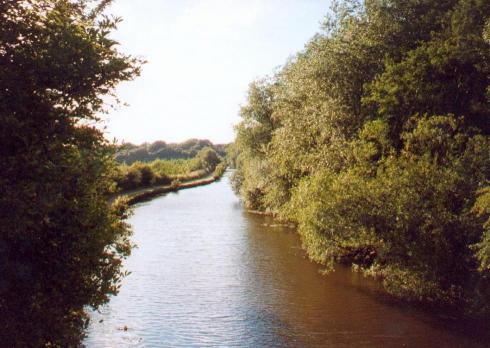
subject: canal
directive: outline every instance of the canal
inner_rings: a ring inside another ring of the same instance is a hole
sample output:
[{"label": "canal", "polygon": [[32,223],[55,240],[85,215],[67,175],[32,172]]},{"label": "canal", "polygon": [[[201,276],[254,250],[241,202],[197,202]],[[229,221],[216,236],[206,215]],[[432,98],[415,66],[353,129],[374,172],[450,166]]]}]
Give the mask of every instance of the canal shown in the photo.
[{"label": "canal", "polygon": [[307,260],[294,230],[278,226],[268,217],[253,215],[245,212],[230,187],[228,177],[213,184],[169,194],[136,206],[130,221],[138,247],[126,262],[126,269],[132,273],[124,281],[119,295],[97,313],[93,313],[85,345],[89,347],[424,347],[482,347],[465,328],[456,328],[443,318],[395,301],[382,292],[378,283],[341,267],[328,276],[320,275],[321,267]]}]

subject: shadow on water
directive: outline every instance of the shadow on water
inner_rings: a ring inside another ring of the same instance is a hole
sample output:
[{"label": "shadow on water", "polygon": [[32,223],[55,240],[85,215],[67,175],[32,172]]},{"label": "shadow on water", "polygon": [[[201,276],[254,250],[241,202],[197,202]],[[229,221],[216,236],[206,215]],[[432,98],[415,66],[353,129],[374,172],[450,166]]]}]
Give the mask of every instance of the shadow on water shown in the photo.
[{"label": "shadow on water", "polygon": [[139,246],[125,264],[131,275],[125,279],[120,293],[99,313],[94,313],[86,343],[87,347],[416,347],[485,347],[479,328],[462,323],[455,323],[415,307],[395,300],[383,292],[379,283],[355,273],[344,267],[338,267],[334,273],[326,276],[320,274],[320,266],[309,261],[301,247],[299,239],[294,230],[274,225],[269,217],[248,214],[243,210],[225,178],[210,185],[167,194],[152,201],[138,204],[130,221],[134,230],[134,240]]},{"label": "shadow on water", "polygon": [[[348,267],[338,265],[333,273],[325,276],[321,274],[322,266],[309,261],[305,253],[300,247],[299,237],[293,230],[279,227],[270,228],[275,225],[272,218],[245,213],[246,218],[251,221],[251,231],[256,230],[262,237],[253,237],[260,239],[261,248],[267,248],[268,254],[273,255],[276,261],[280,263],[288,244],[290,248],[287,257],[292,257],[294,263],[286,266],[289,277],[306,280],[302,282],[292,282],[290,292],[295,296],[303,291],[309,294],[300,307],[302,312],[319,323],[319,333],[308,338],[310,346],[322,346],[331,339],[330,344],[340,345],[345,341],[346,346],[355,344],[347,342],[358,334],[364,334],[364,338],[358,340],[369,346],[394,346],[398,345],[430,347],[436,344],[442,344],[446,347],[486,347],[489,337],[489,321],[479,320],[455,319],[443,311],[399,300],[384,292],[381,282],[351,271]],[[344,334],[338,332],[338,338],[332,338],[335,334],[321,332],[330,330],[328,323],[333,312],[336,323],[331,327],[344,326],[350,329],[357,326],[359,332],[347,329],[344,333],[350,336],[348,340],[340,337]],[[313,315],[308,310],[309,303],[315,303],[316,308],[321,309],[321,314]],[[264,242],[267,234],[272,236],[269,243]],[[301,320],[308,323],[308,317]],[[311,326],[306,330],[312,330]]]}]

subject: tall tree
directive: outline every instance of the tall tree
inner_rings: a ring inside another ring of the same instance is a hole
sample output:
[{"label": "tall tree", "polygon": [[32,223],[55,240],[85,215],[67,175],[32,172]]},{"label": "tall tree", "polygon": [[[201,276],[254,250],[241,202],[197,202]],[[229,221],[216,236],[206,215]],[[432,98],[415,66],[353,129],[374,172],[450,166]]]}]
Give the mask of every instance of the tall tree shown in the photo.
[{"label": "tall tree", "polygon": [[[488,183],[490,179],[490,105],[488,92],[490,83],[490,3],[486,0],[345,0],[335,2],[334,10],[318,34],[276,74],[270,93],[268,111],[275,125],[274,129],[261,128],[245,114],[238,128],[235,148],[239,150],[236,175],[243,199],[248,206],[273,212],[296,223],[306,249],[313,259],[331,265],[336,261],[349,262],[368,273],[382,276],[386,287],[391,293],[406,298],[449,304],[458,309],[490,314],[488,206]],[[266,145],[261,153],[254,152],[256,147],[245,140],[248,131],[265,130]],[[255,101],[251,98],[244,110],[254,109]]]},{"label": "tall tree", "polygon": [[120,279],[124,274],[120,263],[130,252],[130,229],[123,219],[128,215],[123,204],[108,205],[107,198],[112,189],[113,149],[96,126],[101,112],[105,112],[104,96],[112,96],[118,82],[134,79],[139,73],[140,60],[118,53],[117,43],[109,37],[120,19],[103,15],[110,0],[0,0],[0,342],[7,347],[78,346],[87,322],[86,308],[95,308],[108,301],[110,295],[117,293]]}]

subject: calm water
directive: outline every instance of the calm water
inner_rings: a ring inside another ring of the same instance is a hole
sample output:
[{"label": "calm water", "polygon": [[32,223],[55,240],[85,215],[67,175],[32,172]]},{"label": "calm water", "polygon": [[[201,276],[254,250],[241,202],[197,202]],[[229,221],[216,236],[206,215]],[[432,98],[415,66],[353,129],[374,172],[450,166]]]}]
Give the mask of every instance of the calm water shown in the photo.
[{"label": "calm water", "polygon": [[219,182],[206,186],[174,193],[137,206],[131,220],[134,230],[134,239],[139,246],[127,261],[126,268],[133,273],[125,279],[120,294],[112,299],[109,305],[93,315],[93,320],[85,344],[89,347],[418,347],[484,347],[469,339],[474,333],[449,326],[440,318],[392,301],[380,292],[378,284],[342,268],[327,277],[319,273],[319,267],[306,259],[294,231],[279,227],[269,226],[274,223],[265,217],[250,215],[244,211],[229,186],[228,178]]}]

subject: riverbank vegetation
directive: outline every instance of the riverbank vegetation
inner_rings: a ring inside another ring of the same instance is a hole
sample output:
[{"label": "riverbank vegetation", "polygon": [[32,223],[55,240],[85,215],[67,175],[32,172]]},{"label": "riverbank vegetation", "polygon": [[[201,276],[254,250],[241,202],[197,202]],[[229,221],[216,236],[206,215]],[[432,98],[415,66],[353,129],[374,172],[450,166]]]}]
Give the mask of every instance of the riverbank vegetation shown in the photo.
[{"label": "riverbank vegetation", "polygon": [[137,161],[144,162],[150,162],[160,159],[164,160],[185,159],[191,159],[197,156],[200,151],[205,148],[212,148],[219,156],[224,157],[226,156],[226,145],[222,144],[213,144],[210,140],[190,139],[181,143],[167,143],[164,141],[156,141],[152,143],[145,143],[140,145],[136,145],[129,143],[125,143],[117,147],[116,152],[116,160],[129,165]]},{"label": "riverbank vegetation", "polygon": [[168,185],[177,180],[181,182],[198,179],[210,174],[224,161],[218,155],[215,150],[209,147],[204,147],[197,153],[195,157],[190,159],[170,160],[162,160],[160,159],[149,162],[143,162],[137,161],[130,165],[122,164],[117,167],[114,178],[119,190],[126,191],[158,185]]},{"label": "riverbank vegetation", "polygon": [[237,137],[230,154],[237,169],[232,183],[249,209],[271,212],[279,218],[296,223],[305,248],[312,259],[332,268],[336,262],[345,262],[366,273],[381,277],[387,290],[398,297],[444,306],[470,315],[488,315],[490,311],[490,136],[490,21],[490,2],[477,0],[413,1],[398,0],[380,1],[337,1],[319,33],[304,48],[273,76],[253,82],[250,86],[247,103],[241,109],[242,122],[236,127]]},{"label": "riverbank vegetation", "polygon": [[227,167],[226,159],[219,157],[212,148],[206,147],[198,152],[195,158],[188,160],[169,160],[171,161],[158,160],[146,163],[136,162],[129,166],[121,164],[116,172],[115,182],[118,188],[118,191],[115,197],[122,195],[126,197],[128,205],[131,205],[152,199],[162,194],[209,184],[221,178],[225,172]]},{"label": "riverbank vegetation", "polygon": [[120,19],[104,16],[103,12],[110,1],[60,0],[0,0],[0,162],[0,342],[3,347],[79,347],[88,321],[87,310],[98,308],[118,292],[121,278],[125,275],[121,261],[129,255],[131,248],[129,226],[124,220],[128,215],[124,202],[119,201],[111,205],[106,204],[114,187],[112,178],[115,170],[113,146],[105,140],[102,131],[96,127],[117,84],[137,77],[142,62],[119,52],[117,43],[110,38]]},{"label": "riverbank vegetation", "polygon": [[226,162],[220,162],[215,168],[213,172],[213,177],[216,179],[222,177],[225,172],[227,168]]},{"label": "riverbank vegetation", "polygon": [[225,172],[226,166],[222,163],[216,167],[216,169],[211,176],[199,177],[182,182],[177,179],[173,180],[170,185],[161,186],[157,186],[149,188],[143,190],[139,190],[136,192],[126,193],[126,201],[129,206],[142,202],[150,200],[159,196],[166,193],[179,191],[185,189],[193,188],[210,184],[220,179]]}]

